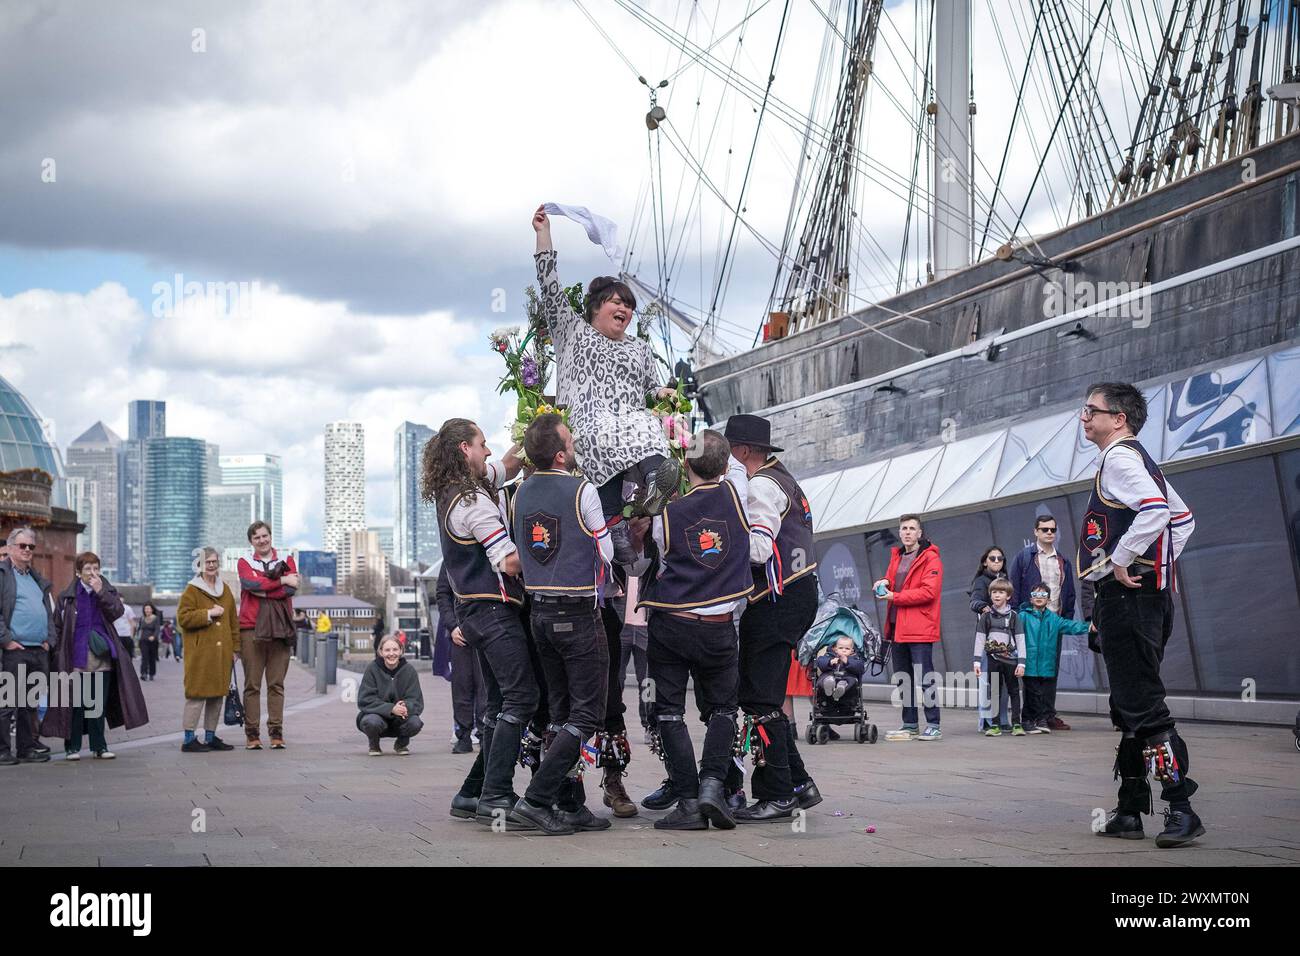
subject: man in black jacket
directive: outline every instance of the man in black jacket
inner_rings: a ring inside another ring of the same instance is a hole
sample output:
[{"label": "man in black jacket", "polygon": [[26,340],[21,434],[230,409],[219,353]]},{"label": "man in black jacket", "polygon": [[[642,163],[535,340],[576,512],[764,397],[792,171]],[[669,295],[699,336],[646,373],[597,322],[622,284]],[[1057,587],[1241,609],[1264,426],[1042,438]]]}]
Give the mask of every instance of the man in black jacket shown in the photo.
[{"label": "man in black jacket", "polygon": [[[34,713],[25,704],[28,679],[35,674],[48,674],[50,652],[58,642],[54,624],[50,585],[32,566],[37,544],[33,529],[23,527],[12,530],[7,539],[9,557],[0,562],[0,667],[9,675],[19,696],[15,707],[0,707],[0,765],[11,765],[20,762],[44,762],[50,759],[48,750],[42,747],[34,731]],[[16,718],[16,739],[12,747],[10,740],[10,724]]]},{"label": "man in black jacket", "polygon": [[467,645],[457,621],[454,597],[444,564],[437,577],[436,598],[441,624],[446,627],[452,644],[451,663],[451,685],[453,705],[454,731],[457,738],[452,750],[453,754],[473,753],[471,733],[481,733],[484,706],[486,702],[486,690],[478,654]]}]

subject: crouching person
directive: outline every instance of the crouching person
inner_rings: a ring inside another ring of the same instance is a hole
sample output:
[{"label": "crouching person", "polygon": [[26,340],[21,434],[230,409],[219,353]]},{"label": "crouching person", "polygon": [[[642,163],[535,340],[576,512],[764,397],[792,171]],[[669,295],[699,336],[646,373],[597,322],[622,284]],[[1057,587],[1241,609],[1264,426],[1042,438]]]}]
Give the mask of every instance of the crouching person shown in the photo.
[{"label": "crouching person", "polygon": [[358,708],[357,726],[368,739],[370,756],[381,755],[380,739],[386,737],[395,737],[394,752],[400,756],[408,756],[410,738],[419,733],[423,725],[420,715],[425,707],[417,671],[404,658],[400,643],[395,636],[389,635],[381,639],[375,660],[371,662],[363,676],[357,698]]}]

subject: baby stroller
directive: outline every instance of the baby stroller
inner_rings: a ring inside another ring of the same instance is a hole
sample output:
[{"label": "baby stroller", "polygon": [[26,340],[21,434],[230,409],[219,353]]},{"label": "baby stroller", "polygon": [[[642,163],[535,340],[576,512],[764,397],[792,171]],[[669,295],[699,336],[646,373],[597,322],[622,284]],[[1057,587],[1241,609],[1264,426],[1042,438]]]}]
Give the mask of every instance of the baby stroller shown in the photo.
[{"label": "baby stroller", "polygon": [[831,735],[830,725],[853,724],[853,740],[858,743],[875,743],[878,738],[878,727],[870,722],[863,702],[860,682],[838,699],[827,696],[819,686],[814,662],[819,655],[843,637],[852,638],[857,652],[868,662],[872,675],[879,673],[882,662],[880,655],[880,637],[863,612],[854,607],[842,605],[836,600],[837,594],[832,594],[824,599],[819,609],[817,619],[798,645],[797,658],[800,665],[805,668],[814,687],[812,715],[804,735],[810,745],[827,743]]}]

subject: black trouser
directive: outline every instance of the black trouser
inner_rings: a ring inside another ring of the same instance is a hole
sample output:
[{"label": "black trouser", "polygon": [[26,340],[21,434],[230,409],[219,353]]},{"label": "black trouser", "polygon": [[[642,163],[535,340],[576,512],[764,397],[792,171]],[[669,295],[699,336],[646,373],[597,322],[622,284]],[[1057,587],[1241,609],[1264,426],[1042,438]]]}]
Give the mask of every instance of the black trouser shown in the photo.
[{"label": "black trouser", "polygon": [[636,645],[634,640],[630,639],[621,643],[618,672],[619,698],[621,702],[625,688],[628,664],[632,663],[636,682],[638,702],[638,713],[641,726],[645,729],[651,729],[651,721],[648,703],[644,692],[647,669],[646,651]]},{"label": "black trouser", "polygon": [[558,801],[566,778],[578,761],[582,743],[593,735],[603,719],[608,679],[608,650],[601,618],[592,601],[553,603],[534,597],[531,626],[546,679],[553,737],[525,795],[529,803],[547,808]]},{"label": "black trouser", "polygon": [[624,503],[623,496],[623,480],[632,481],[644,487],[651,472],[655,471],[666,459],[663,455],[653,454],[605,482],[598,490],[602,511],[607,519],[617,515],[621,515]]},{"label": "black trouser", "polygon": [[1092,622],[1097,626],[1110,686],[1111,719],[1126,734],[1121,743],[1117,770],[1123,778],[1145,778],[1146,770],[1141,754],[1144,744],[1151,738],[1168,732],[1181,770],[1178,784],[1163,784],[1162,799],[1171,802],[1186,801],[1198,787],[1186,775],[1191,763],[1186,745],[1175,731],[1175,723],[1167,707],[1165,690],[1160,675],[1163,654],[1173,627],[1173,604],[1170,589],[1156,589],[1154,572],[1149,571],[1142,576],[1140,589],[1127,588],[1110,576],[1097,584]]},{"label": "black trouser", "polygon": [[[464,637],[480,655],[489,704],[481,746],[482,763],[480,796],[491,798],[511,795],[513,775],[523,731],[538,709],[539,692],[529,654],[528,641],[521,624],[517,607],[497,601],[475,600],[458,604],[458,619]],[[462,787],[462,793],[471,793],[474,768]]]},{"label": "black trouser", "polygon": [[1048,708],[1048,689],[1053,678],[1025,676],[1023,680],[1025,700],[1024,705],[1023,718],[1026,723],[1044,723],[1049,719]]},{"label": "black trouser", "polygon": [[613,607],[608,602],[602,609],[600,614],[606,641],[608,666],[607,683],[607,696],[601,728],[610,734],[621,734],[626,732],[625,713],[626,709],[623,699],[623,672],[619,668],[622,661],[622,651],[621,635],[622,623]]},{"label": "black trouser", "polygon": [[152,677],[156,675],[156,667],[158,659],[158,641],[142,637],[141,644],[141,676]]},{"label": "black trouser", "polygon": [[36,710],[27,706],[29,684],[36,674],[48,675],[49,653],[40,646],[25,646],[15,650],[0,650],[0,668],[9,675],[16,698],[15,707],[0,707],[0,754],[11,752],[10,722],[16,718],[16,737],[12,751],[14,756],[21,757],[30,753],[39,740],[34,731]]},{"label": "black trouser", "polygon": [[455,731],[458,738],[465,739],[475,730],[482,732],[484,711],[486,704],[486,686],[479,657],[471,647],[457,645],[453,640],[451,651],[451,688]]},{"label": "black trouser", "polygon": [[739,659],[739,704],[746,714],[761,717],[774,714],[765,724],[769,741],[765,746],[765,766],[755,768],[752,775],[753,795],[760,800],[788,800],[794,798],[793,787],[807,784],[809,777],[798,751],[792,726],[782,710],[791,664],[791,650],[814,622],[817,608],[817,585],[815,575],[810,574],[786,586],[784,593],[773,602],[769,596],[748,605],[740,620]]},{"label": "black trouser", "polygon": [[[650,614],[647,655],[649,676],[654,685],[655,707],[669,776],[678,794],[691,799],[698,797],[700,777],[712,777],[722,781],[727,775],[736,728],[738,673],[738,655],[735,628],[730,621],[709,622],[689,619],[656,610]],[[693,745],[684,720],[687,679],[693,679],[698,708],[708,717],[702,756],[697,772]]]},{"label": "black trouser", "polygon": [[423,726],[421,718],[414,715],[404,719],[395,717],[386,718],[378,714],[358,715],[358,727],[366,736],[371,747],[377,748],[380,739],[386,737],[395,737],[399,743],[404,743],[421,731]]},{"label": "black trouser", "polygon": [[988,661],[989,675],[989,691],[991,722],[1000,725],[1007,725],[1007,715],[1001,708],[1001,691],[1004,686],[1007,691],[1012,725],[1020,724],[1022,719],[1021,710],[1020,679],[1015,676],[1016,664],[1005,662],[990,660]]}]

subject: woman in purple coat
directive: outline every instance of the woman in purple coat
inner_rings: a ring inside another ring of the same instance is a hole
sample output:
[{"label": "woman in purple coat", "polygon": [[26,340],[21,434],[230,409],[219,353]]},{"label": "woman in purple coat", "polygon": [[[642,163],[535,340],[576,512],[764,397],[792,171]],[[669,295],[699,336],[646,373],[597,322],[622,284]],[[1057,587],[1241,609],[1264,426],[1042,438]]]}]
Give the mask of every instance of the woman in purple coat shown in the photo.
[{"label": "woman in purple coat", "polygon": [[83,733],[89,734],[91,752],[96,759],[112,759],[116,755],[106,747],[105,726],[131,729],[148,723],[148,713],[137,676],[112,623],[125,612],[119,594],[100,573],[100,559],[92,552],[84,552],[75,558],[76,579],[59,596],[55,609],[55,625],[60,637],[51,664],[51,681],[61,679],[56,675],[73,675],[73,681],[60,680],[61,685],[71,690],[74,682],[78,685],[77,707],[63,695],[57,701],[54,694],[41,726],[42,736],[64,738],[67,760],[79,760]]}]

